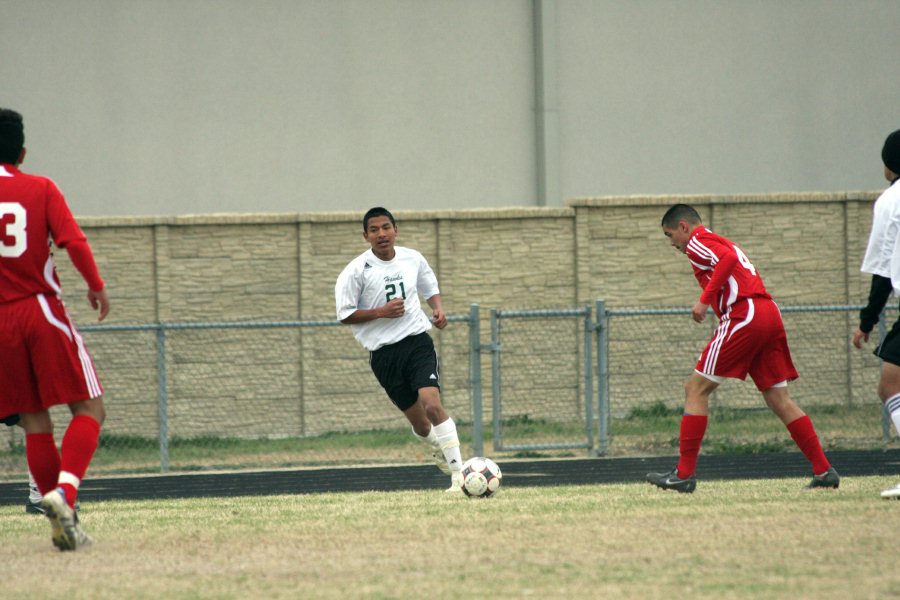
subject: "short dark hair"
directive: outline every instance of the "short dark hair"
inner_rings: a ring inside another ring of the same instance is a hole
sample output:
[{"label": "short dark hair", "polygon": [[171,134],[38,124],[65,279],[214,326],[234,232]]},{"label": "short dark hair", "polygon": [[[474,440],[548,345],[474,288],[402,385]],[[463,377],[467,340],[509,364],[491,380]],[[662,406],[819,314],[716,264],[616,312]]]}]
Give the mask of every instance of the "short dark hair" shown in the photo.
[{"label": "short dark hair", "polygon": [[382,207],[373,207],[366,212],[363,221],[363,230],[367,232],[368,226],[368,221],[372,218],[382,216],[388,217],[392,225],[396,228],[396,223],[394,218],[390,211]]},{"label": "short dark hair", "polygon": [[702,223],[700,215],[692,206],[685,204],[675,204],[668,209],[661,220],[661,226],[673,229],[676,227],[679,221],[683,220],[691,224],[698,224]]},{"label": "short dark hair", "polygon": [[8,109],[0,108],[0,163],[5,164],[14,164],[18,162],[24,145],[24,129],[22,115],[15,111]]}]

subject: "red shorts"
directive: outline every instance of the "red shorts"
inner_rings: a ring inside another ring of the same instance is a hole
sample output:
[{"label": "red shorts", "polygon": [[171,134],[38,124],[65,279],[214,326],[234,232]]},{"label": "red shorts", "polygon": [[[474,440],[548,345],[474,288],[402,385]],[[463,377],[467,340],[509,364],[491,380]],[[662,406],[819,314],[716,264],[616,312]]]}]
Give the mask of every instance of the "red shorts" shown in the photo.
[{"label": "red shorts", "polygon": [[61,299],[55,296],[39,294],[16,301],[0,304],[0,417],[10,414],[38,412],[54,406],[101,396],[102,389],[92,360],[86,349],[81,336],[74,326]]},{"label": "red shorts", "polygon": [[760,391],[764,391],[781,382],[794,380],[799,376],[792,361],[780,312],[776,304],[770,299],[754,298],[739,301],[720,319],[720,323],[703,352],[695,368],[700,374],[743,379],[749,374]]}]

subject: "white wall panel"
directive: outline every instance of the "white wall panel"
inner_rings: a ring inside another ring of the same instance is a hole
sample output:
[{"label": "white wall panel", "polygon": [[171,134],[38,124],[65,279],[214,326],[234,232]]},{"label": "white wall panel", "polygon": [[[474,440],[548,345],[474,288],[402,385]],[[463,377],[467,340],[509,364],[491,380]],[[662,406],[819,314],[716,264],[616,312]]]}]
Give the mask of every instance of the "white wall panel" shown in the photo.
[{"label": "white wall panel", "polygon": [[[528,206],[537,204],[533,0],[259,0],[0,0],[0,104],[24,112],[29,153],[25,168],[57,179],[78,215],[117,215],[362,210],[374,204],[413,209]],[[552,50],[554,91],[554,174],[560,197],[546,199],[547,206],[560,205],[566,197],[623,194],[873,190],[883,186],[879,154],[884,135],[900,126],[900,85],[895,64],[900,51],[896,0],[756,0],[543,0],[556,22]]]}]

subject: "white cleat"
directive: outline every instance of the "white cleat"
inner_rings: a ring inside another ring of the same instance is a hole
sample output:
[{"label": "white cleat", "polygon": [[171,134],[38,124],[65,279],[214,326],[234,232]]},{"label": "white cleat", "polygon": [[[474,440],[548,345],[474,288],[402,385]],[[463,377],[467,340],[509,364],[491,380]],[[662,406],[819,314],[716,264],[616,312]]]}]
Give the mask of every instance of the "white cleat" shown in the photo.
[{"label": "white cleat", "polygon": [[453,471],[451,475],[451,486],[445,491],[448,493],[463,493],[462,487],[464,480],[463,476],[461,471]]},{"label": "white cleat", "polygon": [[59,487],[45,494],[40,503],[45,511],[45,516],[50,520],[52,531],[52,539],[54,546],[63,551],[76,550],[79,544],[79,538],[85,546],[90,540],[77,523],[75,511],[67,504],[64,491]]},{"label": "white cleat", "polygon": [[448,464],[441,448],[437,447],[432,447],[431,451],[431,455],[434,462],[438,469],[442,472],[447,475],[451,475],[451,470]]},{"label": "white cleat", "polygon": [[900,499],[900,483],[894,487],[885,490],[881,492],[881,497],[885,499]]},{"label": "white cleat", "polygon": [[78,514],[78,504],[76,501],[76,509],[74,515],[75,525],[76,545],[79,549],[93,544],[93,540],[81,527]]}]

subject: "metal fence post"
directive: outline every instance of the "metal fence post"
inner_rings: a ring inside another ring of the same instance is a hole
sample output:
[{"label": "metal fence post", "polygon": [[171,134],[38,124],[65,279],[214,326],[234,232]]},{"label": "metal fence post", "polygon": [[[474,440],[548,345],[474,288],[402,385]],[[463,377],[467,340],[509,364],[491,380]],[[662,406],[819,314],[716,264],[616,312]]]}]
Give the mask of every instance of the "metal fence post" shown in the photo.
[{"label": "metal fence post", "polygon": [[501,424],[501,395],[500,354],[499,329],[499,311],[496,309],[491,309],[490,314],[491,331],[492,365],[492,410],[493,432],[493,450],[503,450]]},{"label": "metal fence post", "polygon": [[598,417],[597,425],[598,441],[596,453],[601,456],[608,452],[610,444],[608,427],[610,410],[609,402],[608,349],[608,318],[605,308],[605,300],[598,299],[595,306],[596,316],[598,384],[597,389]]},{"label": "metal fence post", "polygon": [[482,392],[481,355],[480,324],[480,312],[478,304],[470,304],[469,327],[470,382],[471,390],[472,414],[473,423],[472,430],[472,448],[475,456],[484,456],[483,437],[483,415]]},{"label": "metal fence post", "polygon": [[160,468],[162,473],[169,473],[169,441],[167,407],[167,374],[166,351],[166,335],[164,325],[158,324],[156,329],[157,347],[158,396],[159,408],[159,436],[160,458]]},{"label": "metal fence post", "polygon": [[589,452],[594,448],[593,403],[593,360],[592,356],[593,336],[593,323],[591,307],[587,306],[585,309],[584,326],[584,386],[585,420],[587,443]]}]

